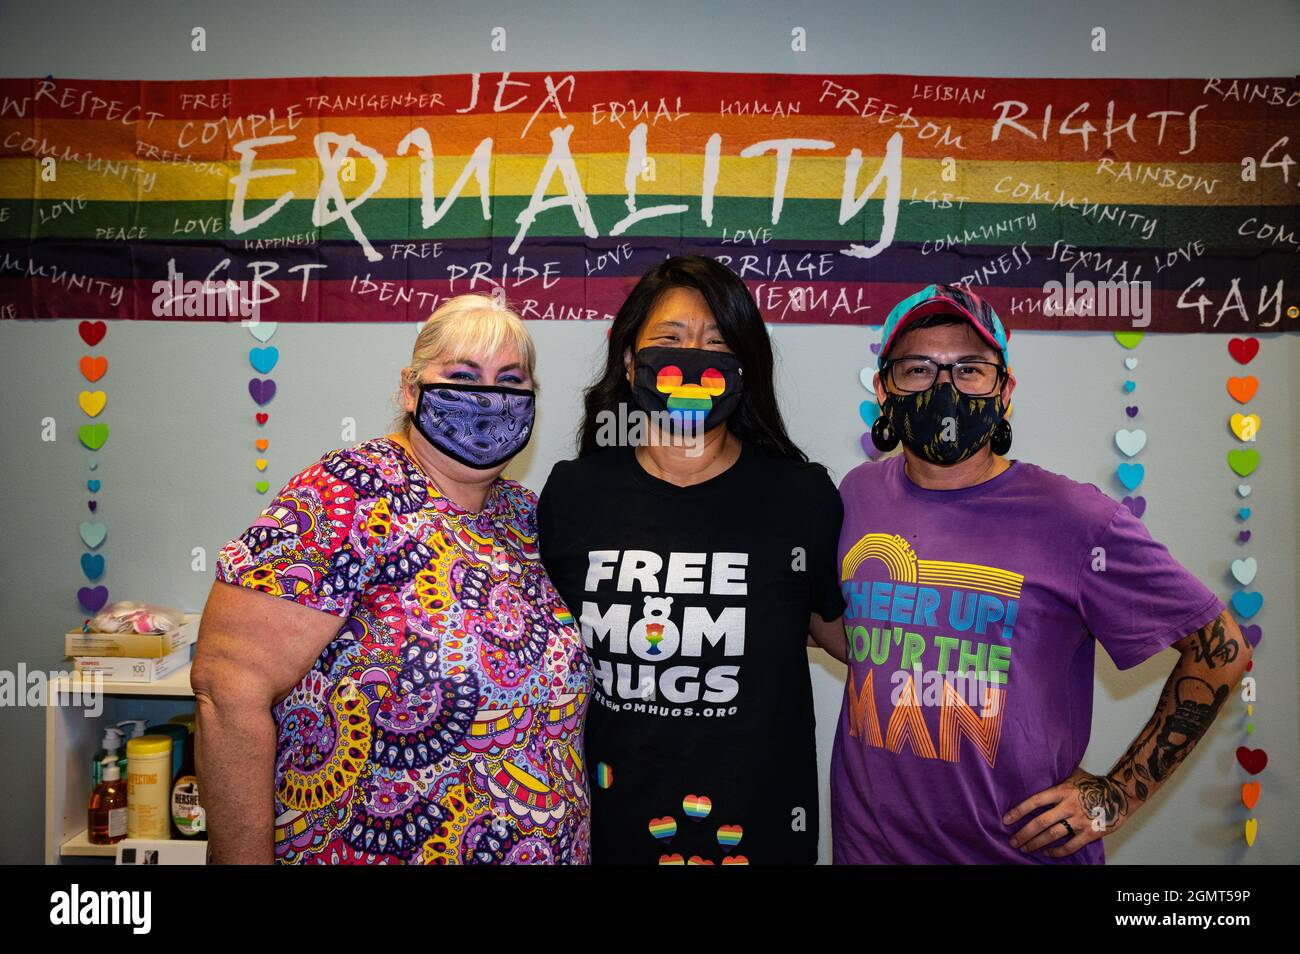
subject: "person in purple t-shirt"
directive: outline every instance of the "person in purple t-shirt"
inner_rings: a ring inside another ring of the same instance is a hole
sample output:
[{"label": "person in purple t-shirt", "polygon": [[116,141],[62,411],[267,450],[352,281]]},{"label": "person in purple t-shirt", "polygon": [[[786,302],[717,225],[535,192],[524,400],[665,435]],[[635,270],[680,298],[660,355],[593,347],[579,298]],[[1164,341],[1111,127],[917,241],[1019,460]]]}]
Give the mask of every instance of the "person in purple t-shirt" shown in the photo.
[{"label": "person in purple t-shirt", "polygon": [[[964,288],[932,284],[897,305],[886,320],[875,387],[882,412],[871,433],[881,451],[903,444],[903,454],[852,469],[839,486],[845,511],[838,552],[849,670],[832,756],[831,793],[835,863],[1103,863],[1102,837],[1118,829],[1158,790],[1201,738],[1247,667],[1252,651],[1220,601],[1157,542],[1130,510],[1097,489],[1020,460],[1006,460],[1012,432],[1006,416],[1015,381],[1007,364],[1006,333],[991,307]],[[1096,642],[1124,670],[1173,645],[1180,653],[1151,718],[1108,773],[1094,776],[1080,766],[1090,735]]]}]

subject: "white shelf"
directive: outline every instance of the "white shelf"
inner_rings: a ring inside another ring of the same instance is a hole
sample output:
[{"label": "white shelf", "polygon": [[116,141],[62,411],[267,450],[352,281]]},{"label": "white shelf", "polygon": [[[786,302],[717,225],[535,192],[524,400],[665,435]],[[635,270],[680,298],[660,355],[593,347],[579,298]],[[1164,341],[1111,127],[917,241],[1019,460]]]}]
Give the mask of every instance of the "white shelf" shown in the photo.
[{"label": "white shelf", "polygon": [[[92,674],[69,673],[53,681],[45,714],[45,864],[59,864],[64,858],[114,858],[120,846],[157,847],[157,843],[127,839],[114,845],[91,845],[86,837],[87,803],[90,793],[90,763],[94,752],[99,748],[105,728],[125,719],[144,718],[150,725],[165,722],[173,715],[194,710],[194,695],[190,685],[190,663],[162,680],[146,684],[102,680],[96,685]],[[72,693],[80,689],[99,689],[101,710],[95,715],[84,705],[58,704],[59,697],[77,699]],[[203,863],[203,849],[191,851],[187,841],[185,849],[169,847],[163,852],[164,863]],[[197,614],[187,614],[187,621],[199,619]]]}]

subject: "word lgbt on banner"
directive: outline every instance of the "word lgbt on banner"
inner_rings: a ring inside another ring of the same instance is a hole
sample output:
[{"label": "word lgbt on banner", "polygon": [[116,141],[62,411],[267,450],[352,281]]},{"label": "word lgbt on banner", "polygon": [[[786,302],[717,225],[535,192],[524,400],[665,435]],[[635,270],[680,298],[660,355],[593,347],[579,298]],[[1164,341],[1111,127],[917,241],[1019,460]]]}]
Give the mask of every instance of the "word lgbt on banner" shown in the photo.
[{"label": "word lgbt on banner", "polygon": [[[1044,305],[1048,283],[1150,283],[1148,331],[1233,333],[1300,328],[1298,189],[1300,179],[1300,92],[1292,79],[1036,79],[610,71],[142,82],[27,78],[0,81],[0,318],[324,321],[418,321],[449,296],[473,291],[504,298],[531,319],[611,318],[636,278],[664,256],[695,253],[721,259],[745,279],[768,321],[880,325],[893,303],[932,281],[963,284],[985,297],[1014,329],[1117,330],[1130,322],[1087,303]],[[239,307],[197,307],[237,286]]]}]

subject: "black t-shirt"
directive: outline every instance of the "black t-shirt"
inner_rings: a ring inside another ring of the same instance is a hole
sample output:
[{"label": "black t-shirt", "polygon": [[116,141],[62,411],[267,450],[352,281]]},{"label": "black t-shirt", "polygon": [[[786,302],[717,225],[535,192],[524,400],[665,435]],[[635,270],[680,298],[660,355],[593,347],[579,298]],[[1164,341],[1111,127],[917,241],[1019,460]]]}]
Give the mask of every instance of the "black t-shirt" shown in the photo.
[{"label": "black t-shirt", "polygon": [[806,647],[810,612],[834,621],[845,611],[834,565],[843,511],[838,492],[823,466],[790,461],[744,445],[737,461],[723,473],[701,484],[681,488],[650,475],[636,461],[633,448],[611,448],[556,465],[540,497],[537,513],[541,556],[548,573],[581,627],[596,678],[585,731],[585,756],[592,787],[592,863],[813,863],[817,854],[818,810],[813,703]]}]

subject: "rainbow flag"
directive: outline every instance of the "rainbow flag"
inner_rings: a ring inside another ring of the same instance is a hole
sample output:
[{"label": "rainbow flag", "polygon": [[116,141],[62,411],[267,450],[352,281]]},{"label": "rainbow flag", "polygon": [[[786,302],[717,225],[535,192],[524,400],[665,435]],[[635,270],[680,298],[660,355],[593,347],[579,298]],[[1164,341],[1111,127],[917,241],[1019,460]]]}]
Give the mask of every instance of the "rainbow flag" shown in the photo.
[{"label": "rainbow flag", "polygon": [[1300,85],[1293,78],[1105,80],[632,71],[554,72],[393,77],[331,77],[151,82],[24,78],[0,79],[0,318],[84,318],[308,321],[418,321],[450,295],[497,290],[528,319],[608,319],[639,276],[665,256],[690,253],[720,258],[746,280],[767,321],[879,325],[897,300],[933,281],[964,283],[991,302],[1011,329],[1108,330],[1133,327],[1127,318],[1055,312],[1043,304],[1051,281],[1151,283],[1150,331],[1239,333],[1299,328],[1297,190],[1300,165]]}]

